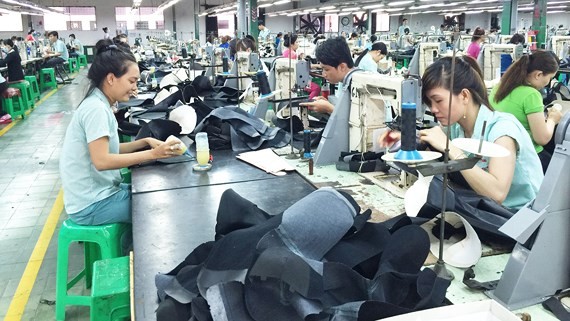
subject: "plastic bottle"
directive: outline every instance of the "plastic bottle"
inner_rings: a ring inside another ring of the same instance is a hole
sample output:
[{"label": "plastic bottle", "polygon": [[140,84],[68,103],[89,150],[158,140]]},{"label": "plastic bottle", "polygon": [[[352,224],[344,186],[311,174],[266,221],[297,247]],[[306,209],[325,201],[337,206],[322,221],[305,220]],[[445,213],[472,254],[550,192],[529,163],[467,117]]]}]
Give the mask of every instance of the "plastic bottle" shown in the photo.
[{"label": "plastic bottle", "polygon": [[265,121],[269,126],[273,127],[273,125],[272,120],[275,115],[275,113],[272,107],[269,107],[266,112],[265,117]]},{"label": "plastic bottle", "polygon": [[153,89],[157,87],[158,83],[157,85],[157,81],[155,76],[153,73],[153,77],[151,82],[151,86]]},{"label": "plastic bottle", "polygon": [[325,98],[327,100],[330,93],[330,86],[328,82],[326,82],[322,85],[321,92],[321,96]]}]

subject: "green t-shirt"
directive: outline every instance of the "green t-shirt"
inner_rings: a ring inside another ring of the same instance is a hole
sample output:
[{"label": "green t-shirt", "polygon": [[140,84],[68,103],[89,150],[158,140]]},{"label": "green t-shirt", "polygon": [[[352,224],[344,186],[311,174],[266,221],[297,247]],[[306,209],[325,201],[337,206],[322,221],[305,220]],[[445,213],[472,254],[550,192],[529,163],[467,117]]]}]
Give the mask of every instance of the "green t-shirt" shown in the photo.
[{"label": "green t-shirt", "polygon": [[494,101],[494,96],[499,86],[495,86],[492,90],[489,98],[492,106],[495,110],[509,113],[514,115],[524,127],[530,136],[535,148],[536,152],[539,153],[543,150],[543,147],[535,142],[533,138],[527,116],[534,113],[543,112],[544,108],[542,97],[539,91],[532,87],[523,85],[516,88],[508,95],[503,100],[498,103]]}]

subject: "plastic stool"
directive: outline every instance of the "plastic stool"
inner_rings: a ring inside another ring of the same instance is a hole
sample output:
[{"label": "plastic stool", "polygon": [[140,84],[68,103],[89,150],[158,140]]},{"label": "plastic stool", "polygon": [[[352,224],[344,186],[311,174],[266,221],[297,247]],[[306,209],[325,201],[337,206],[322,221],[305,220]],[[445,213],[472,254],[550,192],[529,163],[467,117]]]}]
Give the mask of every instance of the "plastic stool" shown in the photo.
[{"label": "plastic stool", "polygon": [[11,118],[14,119],[20,115],[23,119],[25,116],[25,112],[26,108],[22,98],[19,89],[14,88],[11,90],[6,90],[2,96],[2,105],[5,111],[6,112],[11,115]]},{"label": "plastic stool", "polygon": [[97,261],[94,263],[93,276],[92,299],[92,304],[90,312],[90,321],[113,321],[122,318],[130,318],[130,258],[127,256]]},{"label": "plastic stool", "polygon": [[86,55],[78,55],[77,59],[78,59],[79,68],[80,67],[88,67],[88,64]]},{"label": "plastic stool", "polygon": [[38,100],[41,98],[41,94],[37,80],[36,76],[25,76],[24,79],[29,82],[32,94],[34,100]]},{"label": "plastic stool", "polygon": [[[59,232],[58,245],[56,281],[56,320],[61,321],[65,320],[65,306],[72,305],[92,306],[92,296],[70,295],[67,292],[85,276],[86,288],[91,288],[93,273],[93,263],[98,260],[103,259],[113,258],[121,256],[121,236],[131,228],[130,224],[118,223],[94,226],[90,226],[78,225],[69,220],[64,221]],[[68,271],[69,255],[68,250],[71,243],[81,241],[85,242],[84,269],[71,280],[68,283]]]},{"label": "plastic stool", "polygon": [[75,58],[73,58],[69,57],[67,63],[68,63],[69,73],[72,73],[79,70],[78,60]]},{"label": "plastic stool", "polygon": [[[53,68],[44,68],[40,70],[40,90],[44,91],[42,90],[49,88],[53,88],[57,89],[57,82],[55,76],[55,69]],[[44,79],[49,76],[49,80]]]},{"label": "plastic stool", "polygon": [[30,83],[24,80],[23,81],[11,83],[8,83],[8,87],[15,88],[19,89],[20,92],[26,109],[28,110],[33,108],[34,106],[34,101],[31,88]]}]

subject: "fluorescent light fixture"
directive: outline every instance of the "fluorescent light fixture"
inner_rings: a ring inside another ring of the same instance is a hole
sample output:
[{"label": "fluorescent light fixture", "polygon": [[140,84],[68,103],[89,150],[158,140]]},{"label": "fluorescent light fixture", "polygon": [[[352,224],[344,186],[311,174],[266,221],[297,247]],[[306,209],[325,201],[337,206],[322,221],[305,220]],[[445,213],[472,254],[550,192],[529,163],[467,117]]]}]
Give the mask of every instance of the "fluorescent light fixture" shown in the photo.
[{"label": "fluorescent light fixture", "polygon": [[504,10],[501,8],[497,9],[488,10],[488,12],[501,12]]},{"label": "fluorescent light fixture", "polygon": [[282,0],[272,3],[275,5],[279,5],[291,2],[291,0]]},{"label": "fluorescent light fixture", "polygon": [[[55,13],[64,14],[64,13],[58,10],[40,5],[26,0],[2,0],[2,2],[7,3],[13,4],[41,11],[45,13]],[[24,14],[32,14],[37,15],[37,13],[33,13],[25,11],[27,12]],[[19,11],[22,12],[24,11]]]},{"label": "fluorescent light fixture", "polygon": [[304,9],[304,11],[308,12],[317,11],[317,9],[315,8],[306,8],[308,9]]},{"label": "fluorescent light fixture", "polygon": [[291,13],[287,14],[287,16],[295,16],[298,14],[296,13]]},{"label": "fluorescent light fixture", "polygon": [[271,6],[274,4],[270,3],[266,3],[258,5],[258,8],[262,8]]},{"label": "fluorescent light fixture", "polygon": [[384,9],[384,11],[391,12],[401,11],[405,9],[406,8],[386,8],[388,9]]},{"label": "fluorescent light fixture", "polygon": [[334,6],[328,6],[320,8],[320,10],[329,10],[337,8]]},{"label": "fluorescent light fixture", "polygon": [[566,11],[560,10],[556,10],[554,11],[547,11],[548,14],[557,13],[562,13]]},{"label": "fluorescent light fixture", "polygon": [[554,1],[550,2],[547,2],[547,5],[555,4],[570,3],[570,1]]},{"label": "fluorescent light fixture", "polygon": [[547,9],[562,9],[566,8],[566,6],[548,6]]},{"label": "fluorescent light fixture", "polygon": [[532,11],[535,9],[532,7],[522,7],[524,8],[519,8],[516,10],[521,11]]},{"label": "fluorescent light fixture", "polygon": [[[155,14],[158,14],[162,12],[166,9],[174,5],[181,0],[170,0],[158,6],[157,11],[156,9]],[[1,0],[3,1],[5,0]]]},{"label": "fluorescent light fixture", "polygon": [[405,1],[400,1],[390,2],[389,1],[388,6],[397,6],[409,4],[415,2],[412,0],[403,0]]},{"label": "fluorescent light fixture", "polygon": [[341,10],[346,11],[356,11],[360,10],[360,7],[346,7],[344,8],[340,8]]},{"label": "fluorescent light fixture", "polygon": [[330,10],[326,10],[325,12],[330,13],[338,12],[341,10],[339,9],[328,9]]},{"label": "fluorescent light fixture", "polygon": [[371,9],[380,8],[384,6],[383,4],[374,4],[376,5],[371,5],[363,6],[362,9]]},{"label": "fluorescent light fixture", "polygon": [[483,10],[476,10],[472,11],[466,11],[465,14],[479,14],[483,12]]},{"label": "fluorescent light fixture", "polygon": [[207,12],[203,12],[198,15],[200,16],[205,16],[209,14]]}]

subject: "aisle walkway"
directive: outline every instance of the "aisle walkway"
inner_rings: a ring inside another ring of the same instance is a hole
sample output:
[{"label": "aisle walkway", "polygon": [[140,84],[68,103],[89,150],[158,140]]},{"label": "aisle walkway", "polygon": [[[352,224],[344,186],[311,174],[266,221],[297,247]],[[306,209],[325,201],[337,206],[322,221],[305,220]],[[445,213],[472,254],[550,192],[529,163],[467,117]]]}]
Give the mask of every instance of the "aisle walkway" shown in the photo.
[{"label": "aisle walkway", "polygon": [[[72,84],[65,85],[56,91],[45,91],[41,103],[23,120],[19,120],[9,127],[3,125],[0,129],[0,229],[0,319],[9,320],[33,320],[44,321],[55,320],[55,283],[57,236],[59,227],[66,216],[62,209],[62,199],[58,196],[61,186],[58,169],[59,157],[66,129],[74,110],[83,98],[87,88],[86,69],[83,69],[75,78]],[[88,308],[68,308],[68,320],[88,320]],[[82,260],[77,256],[71,269],[78,270],[82,265]],[[82,249],[77,246],[70,249],[73,255],[81,255]]]}]

